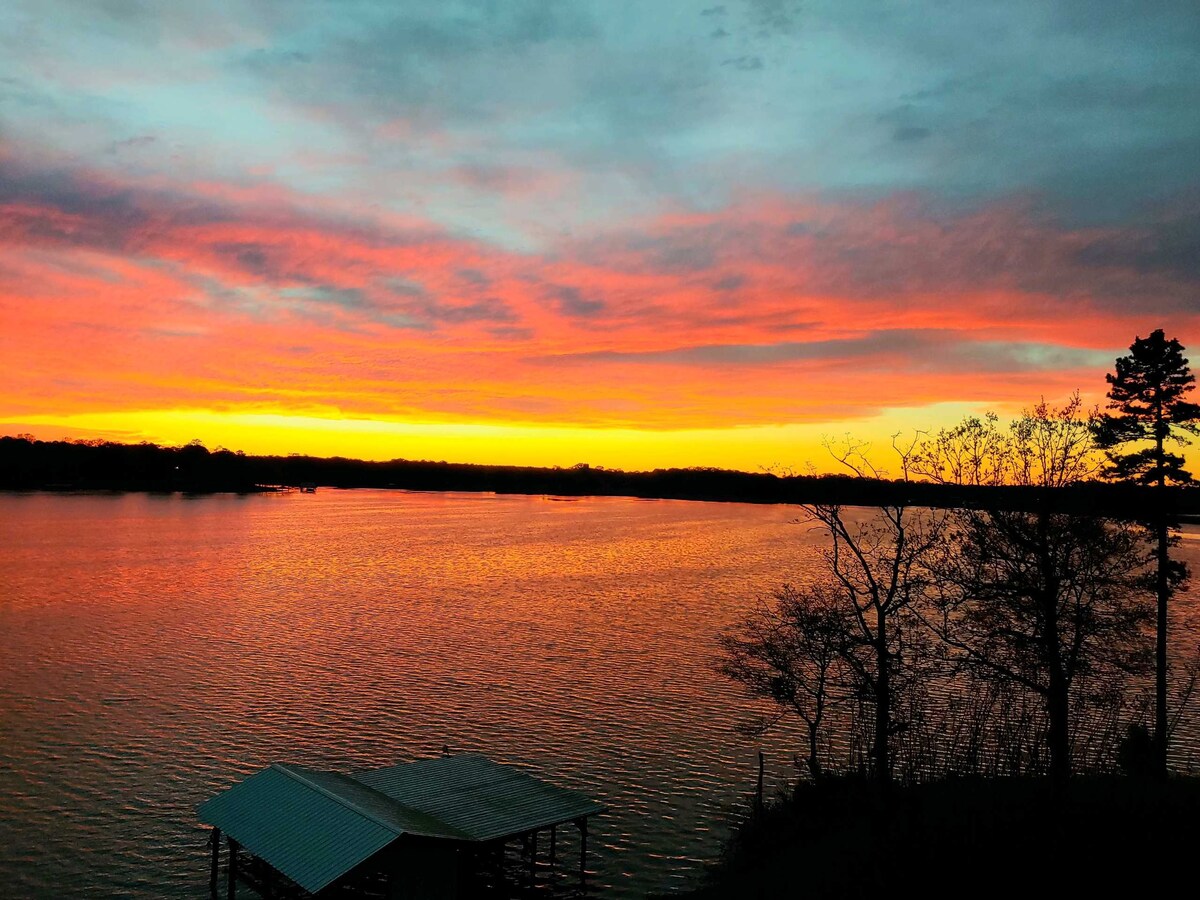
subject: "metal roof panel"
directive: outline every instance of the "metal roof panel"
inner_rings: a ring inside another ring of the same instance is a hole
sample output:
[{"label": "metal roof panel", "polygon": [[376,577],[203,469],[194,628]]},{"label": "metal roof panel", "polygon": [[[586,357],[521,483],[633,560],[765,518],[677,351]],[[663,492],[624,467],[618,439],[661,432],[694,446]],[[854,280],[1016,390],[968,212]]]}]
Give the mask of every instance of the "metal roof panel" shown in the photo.
[{"label": "metal roof panel", "polygon": [[237,784],[201,805],[198,810],[201,820],[220,828],[238,843],[310,892],[317,892],[395,840],[399,836],[393,828],[349,806],[280,765],[274,765]]},{"label": "metal roof panel", "polygon": [[546,783],[514,767],[496,763],[479,754],[463,754],[413,762],[388,768],[356,773],[354,778],[407,807],[423,812],[479,842],[518,834],[602,812],[604,807],[582,794]]}]

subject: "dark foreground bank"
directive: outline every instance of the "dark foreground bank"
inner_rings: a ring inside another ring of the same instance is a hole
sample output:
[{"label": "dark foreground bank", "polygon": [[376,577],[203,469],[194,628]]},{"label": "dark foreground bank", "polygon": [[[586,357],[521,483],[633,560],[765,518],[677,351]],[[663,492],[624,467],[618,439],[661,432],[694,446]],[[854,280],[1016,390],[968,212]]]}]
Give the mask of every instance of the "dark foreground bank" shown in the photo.
[{"label": "dark foreground bank", "polygon": [[[0,438],[0,490],[83,490],[217,492],[255,492],[267,486],[312,485],[343,488],[389,488],[428,491],[457,491],[570,496],[624,496],[636,498],[795,504],[831,503],[866,506],[901,504],[939,507],[1002,506],[1009,508],[1036,508],[1051,502],[1057,509],[1135,515],[1144,512],[1153,496],[1137,485],[1088,482],[1051,490],[1017,487],[971,487],[829,475],[783,475],[704,468],[674,468],[635,473],[580,464],[569,468],[498,466],[408,460],[372,461],[302,456],[257,456],[221,449],[211,451],[197,442],[181,447],[106,442],[42,441],[21,436]],[[1185,517],[1200,514],[1200,489],[1170,487],[1165,493],[1176,513]]]},{"label": "dark foreground bank", "polygon": [[958,779],[894,789],[890,804],[883,806],[873,784],[843,778],[799,787],[793,797],[778,801],[735,832],[721,861],[709,871],[705,886],[689,895],[694,900],[757,897],[950,897],[1151,896],[1167,890],[1189,896],[1197,889],[1195,854],[1200,831],[1200,779],[1179,777],[1165,782],[1117,775],[1075,780],[1060,798],[1044,780],[1019,778],[988,780]]}]

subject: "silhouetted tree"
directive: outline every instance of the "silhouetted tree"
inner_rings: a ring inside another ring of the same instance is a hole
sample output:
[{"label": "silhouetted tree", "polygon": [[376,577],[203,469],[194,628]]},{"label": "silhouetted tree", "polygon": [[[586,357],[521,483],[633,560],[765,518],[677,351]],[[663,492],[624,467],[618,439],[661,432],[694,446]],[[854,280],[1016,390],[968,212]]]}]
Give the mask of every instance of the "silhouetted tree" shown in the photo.
[{"label": "silhouetted tree", "polygon": [[[1107,374],[1109,407],[1116,414],[1103,417],[1097,430],[1099,442],[1109,449],[1110,477],[1157,487],[1160,498],[1151,523],[1156,539],[1156,637],[1155,746],[1158,771],[1166,773],[1168,736],[1168,605],[1175,588],[1187,578],[1186,566],[1170,559],[1170,518],[1163,489],[1169,484],[1190,484],[1193,475],[1185,469],[1183,457],[1165,449],[1168,442],[1188,443],[1180,432],[1196,433],[1200,407],[1185,398],[1194,388],[1194,379],[1178,339],[1167,340],[1161,328],[1144,338],[1135,338],[1128,355],[1116,359],[1114,373]],[[1142,445],[1139,449],[1120,451],[1132,443]]]},{"label": "silhouetted tree", "polygon": [[[829,543],[823,554],[826,566],[825,579],[848,624],[843,659],[860,696],[870,704],[873,714],[872,763],[876,779],[886,788],[892,778],[892,739],[905,725],[896,719],[895,699],[914,671],[911,652],[922,632],[914,608],[925,599],[929,587],[927,558],[940,543],[944,512],[911,506],[903,500],[852,515],[840,504],[807,504],[802,509],[828,533]],[[829,446],[836,460],[860,478],[879,478],[883,475],[866,456],[867,445],[848,441],[839,447]],[[906,482],[913,447],[902,447],[892,440]]]},{"label": "silhouetted tree", "polygon": [[820,756],[822,733],[830,709],[847,701],[846,659],[848,624],[844,607],[833,592],[820,584],[799,590],[787,584],[773,594],[773,603],[764,605],[743,621],[736,631],[721,635],[722,656],[717,671],[744,685],[752,695],[774,702],[778,711],[743,729],[757,735],[766,731],[787,714],[794,714],[806,724],[808,746],[807,767],[814,780],[824,774]]},{"label": "silhouetted tree", "polygon": [[1042,403],[1004,428],[993,415],[983,420],[972,418],[923,442],[913,460],[913,470],[934,480],[1017,485],[1035,491],[1032,511],[986,507],[953,510],[947,541],[931,567],[930,577],[938,586],[929,623],[958,664],[984,676],[1011,682],[1042,698],[1047,713],[1052,777],[1061,784],[1071,773],[1071,698],[1081,679],[1140,668],[1144,602],[1145,542],[1131,523],[1061,509],[1061,489],[1096,474],[1102,464],[1092,439],[1096,415],[1084,413],[1078,394],[1059,410]]}]

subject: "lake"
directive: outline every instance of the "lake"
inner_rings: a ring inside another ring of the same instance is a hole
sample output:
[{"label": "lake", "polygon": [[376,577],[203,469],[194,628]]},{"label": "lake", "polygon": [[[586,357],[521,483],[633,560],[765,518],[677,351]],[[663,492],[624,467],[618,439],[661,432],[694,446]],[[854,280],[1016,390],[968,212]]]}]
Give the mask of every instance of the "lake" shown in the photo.
[{"label": "lake", "polygon": [[[592,824],[592,881],[606,897],[625,898],[694,883],[700,863],[713,857],[754,786],[757,749],[768,753],[768,791],[794,774],[789,755],[800,746],[793,731],[754,743],[734,730],[755,708],[712,669],[716,636],[784,580],[800,580],[813,568],[822,542],[791,507],[602,498],[570,500],[519,496],[323,490],[311,495],[0,495],[0,893],[17,897],[207,897],[206,832],[195,819],[195,805],[247,773],[277,760],[350,772],[435,755],[444,747],[480,752],[590,794],[611,809]],[[1177,602],[1188,641],[1195,642],[1193,598]],[[1184,555],[1197,564],[1200,532],[1184,533]],[[1184,749],[1198,745],[1189,721]]]}]

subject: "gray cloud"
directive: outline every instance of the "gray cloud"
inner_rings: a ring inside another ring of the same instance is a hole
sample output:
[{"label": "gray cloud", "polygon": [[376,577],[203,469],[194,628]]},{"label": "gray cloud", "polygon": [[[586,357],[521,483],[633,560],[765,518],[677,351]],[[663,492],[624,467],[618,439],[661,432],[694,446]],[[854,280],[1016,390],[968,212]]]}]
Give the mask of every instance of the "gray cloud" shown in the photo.
[{"label": "gray cloud", "polygon": [[477,322],[488,322],[507,323],[516,321],[517,316],[504,300],[493,297],[488,297],[472,302],[458,303],[429,300],[417,306],[412,307],[409,311],[436,323],[459,324]]},{"label": "gray cloud", "polygon": [[607,305],[603,300],[585,298],[578,289],[572,286],[556,285],[546,287],[546,295],[552,302],[557,311],[566,316],[574,318],[589,318],[594,317],[606,310]]},{"label": "gray cloud", "polygon": [[900,126],[894,130],[892,137],[894,141],[901,142],[910,142],[923,140],[931,135],[931,131],[927,128],[916,126]]},{"label": "gray cloud", "polygon": [[721,65],[730,66],[741,71],[755,71],[763,68],[763,60],[758,56],[744,55],[739,57],[725,60]]},{"label": "gray cloud", "polygon": [[150,135],[142,135],[112,142],[109,146],[107,152],[113,154],[147,147],[157,142],[157,137]]},{"label": "gray cloud", "polygon": [[245,243],[219,243],[212,246],[213,250],[219,254],[229,256],[247,271],[257,275],[274,274],[269,248],[259,244]]},{"label": "gray cloud", "polygon": [[488,287],[491,283],[491,279],[483,272],[477,269],[467,268],[460,268],[456,272],[459,278],[466,282],[478,287]]},{"label": "gray cloud", "polygon": [[630,352],[607,351],[539,357],[532,361],[545,365],[562,366],[609,364],[671,365],[707,367],[746,366],[766,366],[789,362],[836,361],[863,369],[895,369],[898,364],[915,371],[1009,373],[1044,370],[1057,371],[1067,368],[1093,368],[1111,363],[1111,353],[1024,342],[992,342],[972,340],[959,334],[924,330],[890,330],[876,332],[861,338],[767,344],[733,344],[692,346],[660,351]]},{"label": "gray cloud", "polygon": [[[1189,282],[1200,288],[1200,212],[1172,218],[1141,229],[1128,230],[1118,235],[1101,237],[1087,243],[1078,250],[1077,259],[1088,266],[1103,268],[1128,268],[1140,274],[1164,275]],[[1195,308],[1200,309],[1200,290],[1196,291]]]},{"label": "gray cloud", "polygon": [[803,4],[797,0],[745,0],[751,21],[762,31],[790,34],[798,27],[800,18],[803,12]]},{"label": "gray cloud", "polygon": [[[681,205],[708,208],[739,192],[786,190],[841,196],[920,190],[955,202],[1035,193],[1065,215],[1104,223],[1125,219],[1147,198],[1162,199],[1198,183],[1194,162],[1200,155],[1200,6],[1190,0],[1065,0],[1051,4],[1030,0],[999,4],[868,3],[851,0],[744,0],[705,7],[676,0],[628,6],[619,17],[603,0],[462,0],[453,4],[396,4],[380,0],[342,0],[334,8],[321,0],[250,0],[159,5],[99,0],[18,0],[18,8],[38,9],[29,28],[0,38],[0,92],[9,130],[40,140],[54,134],[95,153],[157,123],[160,112],[134,94],[102,98],[77,87],[83,78],[127,59],[155,83],[155,103],[170,95],[174,70],[189,72],[188,96],[206,110],[235,97],[241,126],[263,115],[326,124],[329,149],[359,155],[361,170],[337,175],[364,179],[382,203],[419,203],[447,222],[494,215],[467,203],[473,195],[510,191],[513,178],[550,164],[589,183],[581,201],[562,214],[567,226],[592,222],[609,210]],[[507,228],[541,222],[547,197],[532,196],[496,214]],[[230,141],[231,136],[196,120],[192,139]],[[243,127],[250,150],[276,165],[266,142]],[[136,154],[152,162],[172,152],[165,140]],[[380,137],[381,128],[404,122],[404,140]],[[228,166],[237,152],[211,156],[211,167]],[[58,81],[39,67],[44,58],[55,58]],[[380,188],[381,172],[410,174]],[[451,176],[464,181],[451,197],[442,181]],[[109,134],[91,151],[82,134]],[[863,124],[883,120],[891,141]]]},{"label": "gray cloud", "polygon": [[298,288],[284,288],[279,293],[291,300],[301,300],[321,305],[330,305],[349,310],[363,310],[371,308],[371,304],[365,291],[359,288],[352,288],[323,284],[316,284]]},{"label": "gray cloud", "polygon": [[[304,45],[246,54],[241,63],[275,81],[275,85],[287,98],[318,106],[336,103],[348,108],[365,105],[378,114],[427,117],[435,121],[470,119],[485,121],[495,117],[497,92],[512,77],[497,79],[497,71],[510,71],[521,59],[541,48],[588,41],[598,33],[591,14],[579,5],[538,0],[516,0],[500,5],[479,0],[452,7],[349,3],[339,11],[340,27],[328,28],[320,38],[296,36]],[[314,18],[310,7],[298,19]],[[297,69],[296,62],[309,63]]]},{"label": "gray cloud", "polygon": [[423,298],[429,295],[423,284],[404,278],[391,278],[386,281],[386,286],[389,291],[404,297],[410,297]]},{"label": "gray cloud", "polygon": [[738,274],[730,274],[717,279],[712,285],[715,290],[725,292],[736,291],[745,285],[747,280],[745,276]]},{"label": "gray cloud", "polygon": [[501,326],[488,329],[488,333],[497,338],[509,341],[524,341],[532,339],[534,335],[533,329],[525,327],[505,326]]}]

